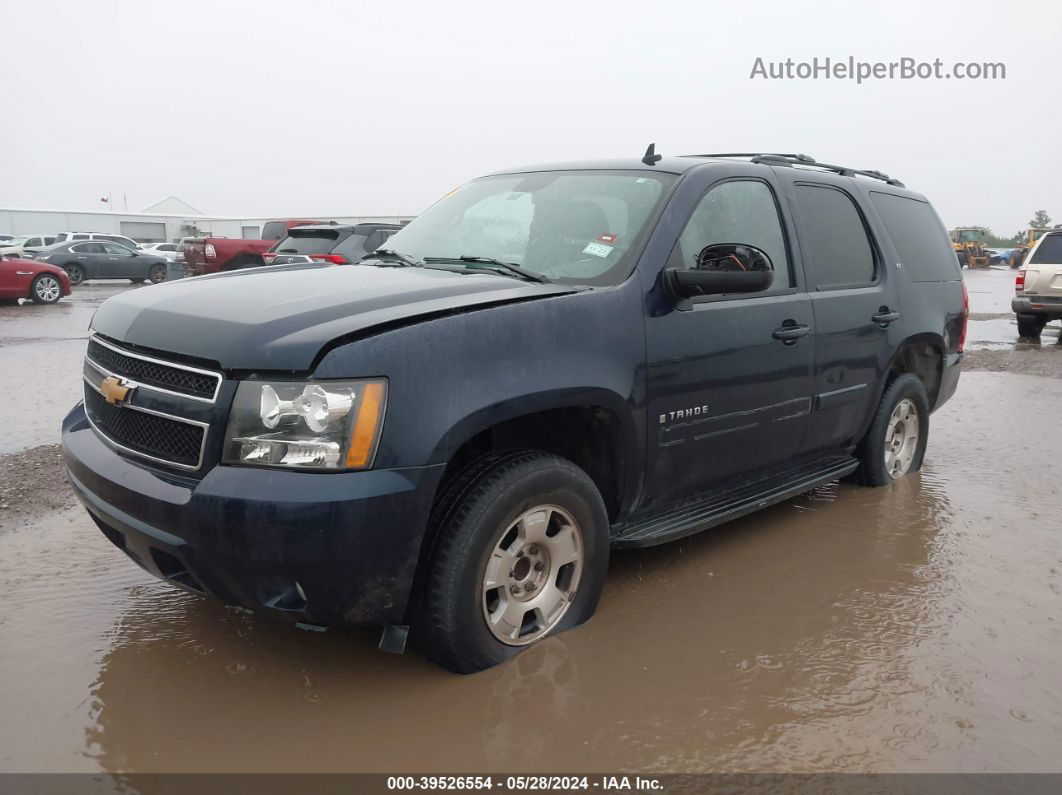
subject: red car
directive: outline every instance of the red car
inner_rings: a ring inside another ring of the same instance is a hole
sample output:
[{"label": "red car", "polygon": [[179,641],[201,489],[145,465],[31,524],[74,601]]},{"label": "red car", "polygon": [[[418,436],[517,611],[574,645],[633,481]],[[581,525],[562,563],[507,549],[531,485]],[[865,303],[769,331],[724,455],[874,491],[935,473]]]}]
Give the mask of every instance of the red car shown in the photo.
[{"label": "red car", "polygon": [[14,303],[21,298],[26,298],[38,303],[56,303],[63,296],[71,295],[71,285],[68,275],[62,268],[47,263],[24,259],[0,257],[0,304]]}]

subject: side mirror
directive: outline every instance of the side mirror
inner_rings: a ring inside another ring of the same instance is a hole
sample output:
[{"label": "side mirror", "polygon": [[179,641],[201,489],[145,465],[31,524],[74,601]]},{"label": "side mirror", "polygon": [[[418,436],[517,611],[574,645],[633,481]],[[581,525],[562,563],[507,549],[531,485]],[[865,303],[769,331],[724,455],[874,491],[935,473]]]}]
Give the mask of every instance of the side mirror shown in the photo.
[{"label": "side mirror", "polygon": [[742,244],[715,244],[704,248],[698,255],[696,267],[691,269],[670,268],[664,271],[665,282],[670,290],[679,297],[687,298],[705,295],[761,292],[769,288],[773,280],[773,265],[768,255],[758,247]]}]

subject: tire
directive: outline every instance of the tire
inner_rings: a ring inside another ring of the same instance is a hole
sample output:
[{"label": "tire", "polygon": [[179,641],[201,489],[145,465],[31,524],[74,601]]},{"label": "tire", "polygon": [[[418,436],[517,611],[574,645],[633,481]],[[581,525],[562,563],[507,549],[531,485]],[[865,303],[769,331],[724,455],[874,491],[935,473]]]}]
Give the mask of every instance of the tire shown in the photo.
[{"label": "tire", "polygon": [[157,263],[149,269],[147,282],[154,284],[160,283],[166,280],[167,270],[167,265],[164,263]]},{"label": "tire", "polygon": [[[927,393],[921,380],[913,374],[902,374],[890,383],[883,395],[870,426],[856,453],[860,463],[856,479],[861,485],[875,487],[889,485],[909,473],[918,471],[922,465],[928,438],[930,413]],[[915,423],[903,415],[905,411],[915,413]],[[903,439],[897,440],[897,433],[904,433]],[[886,449],[898,444],[900,448]],[[912,441],[910,435],[914,424]]]},{"label": "tire", "polygon": [[83,267],[80,265],[71,263],[62,267],[67,271],[72,287],[75,287],[81,284],[85,279],[86,275]]},{"label": "tire", "polygon": [[420,593],[419,608],[413,627],[413,637],[428,658],[452,672],[468,674],[497,665],[543,638],[577,626],[592,617],[600,598],[608,565],[609,525],[604,503],[594,483],[584,471],[566,459],[538,451],[506,451],[481,458],[450,483],[433,510],[429,528],[435,541]]},{"label": "tire", "polygon": [[1035,339],[1039,339],[1043,330],[1047,322],[1046,316],[1028,313],[1020,313],[1016,315],[1019,336],[1024,338]]},{"label": "tire", "polygon": [[29,298],[35,303],[42,304],[50,304],[57,303],[62,296],[62,286],[58,278],[54,274],[45,273],[37,276],[34,280],[31,285]]}]

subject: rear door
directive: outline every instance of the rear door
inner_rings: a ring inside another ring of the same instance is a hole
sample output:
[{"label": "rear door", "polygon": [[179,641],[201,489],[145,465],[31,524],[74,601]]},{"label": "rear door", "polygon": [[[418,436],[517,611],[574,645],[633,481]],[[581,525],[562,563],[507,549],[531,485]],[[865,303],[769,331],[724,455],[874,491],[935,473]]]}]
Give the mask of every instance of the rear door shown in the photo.
[{"label": "rear door", "polygon": [[1024,265],[1025,274],[1024,295],[1033,295],[1046,298],[1045,303],[1056,309],[1062,304],[1062,234],[1049,234],[1042,237],[1033,250]]},{"label": "rear door", "polygon": [[786,182],[799,233],[803,267],[814,318],[813,410],[802,450],[804,454],[848,448],[858,442],[866,420],[878,400],[892,351],[896,350],[902,330],[897,285],[883,264],[884,258],[848,178],[827,179],[795,169],[778,169],[780,179]]},{"label": "rear door", "polygon": [[107,268],[106,255],[102,242],[86,241],[71,246],[70,253],[73,259],[82,266],[87,278],[97,278]]}]

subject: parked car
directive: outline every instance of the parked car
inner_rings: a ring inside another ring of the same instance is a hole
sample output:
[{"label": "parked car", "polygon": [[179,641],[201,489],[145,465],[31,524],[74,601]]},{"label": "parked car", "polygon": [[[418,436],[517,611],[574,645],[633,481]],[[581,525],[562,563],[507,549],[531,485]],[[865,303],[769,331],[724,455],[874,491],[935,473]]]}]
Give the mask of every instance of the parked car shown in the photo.
[{"label": "parked car", "polygon": [[273,245],[269,240],[236,239],[213,237],[186,239],[180,246],[180,251],[189,274],[195,276],[207,274],[262,266],[265,262],[262,255]]},{"label": "parked car", "polygon": [[39,256],[36,261],[44,261],[63,268],[69,276],[72,283],[75,287],[87,279],[129,279],[135,281],[159,283],[166,279],[167,259],[163,256],[135,251],[126,246],[104,240],[86,241],[75,241],[53,245]]},{"label": "parked car", "polygon": [[0,233],[0,244],[13,240],[15,236],[10,234]]},{"label": "parked car", "polygon": [[308,256],[311,260],[339,264],[357,263],[363,256],[383,246],[387,239],[402,227],[396,224],[365,223],[356,225],[323,225],[305,226],[291,229],[283,240],[278,241],[263,257],[266,264],[289,264],[301,261]]},{"label": "parked car", "polygon": [[86,361],[84,398],[63,421],[62,443],[73,487],[106,537],[143,568],[181,588],[315,627],[343,622],[383,626],[381,647],[401,651],[409,627],[430,659],[456,672],[480,671],[592,616],[602,592],[610,547],[643,547],[682,538],[851,474],[867,486],[887,486],[922,467],[931,413],[951,397],[959,380],[968,311],[961,273],[947,234],[928,200],[879,172],[850,169],[787,156],[659,158],[650,148],[645,157],[515,170],[480,178],[441,199],[358,267],[295,266],[185,280],[110,297],[94,314]]},{"label": "parked car", "polygon": [[263,225],[261,233],[261,239],[273,241],[280,240],[287,236],[289,230],[294,227],[298,226],[327,224],[328,222],[317,220],[307,220],[288,219],[268,221]]},{"label": "parked car", "polygon": [[1012,308],[1016,315],[1019,335],[1026,338],[1039,339],[1046,324],[1052,320],[1062,319],[1062,231],[1053,231],[1041,236],[1025,259],[1022,267],[1017,273],[1015,286],[1016,294],[1012,301]]},{"label": "parked car", "polygon": [[66,272],[56,266],[38,261],[6,256],[1,256],[0,261],[0,303],[13,303],[23,298],[39,303],[54,303],[71,292],[71,284]]},{"label": "parked car", "polygon": [[123,245],[134,250],[138,249],[139,245],[136,241],[124,235],[109,233],[79,232],[62,232],[55,236],[55,243],[60,243],[83,240],[101,240],[113,242]]},{"label": "parked car", "polygon": [[5,242],[0,242],[0,255],[7,254],[20,256],[35,253],[55,242],[55,236],[47,235],[28,235],[15,237]]},{"label": "parked car", "polygon": [[139,249],[143,252],[164,257],[168,260],[172,261],[177,259],[178,251],[178,244],[166,242],[153,242],[149,243],[140,244]]}]

